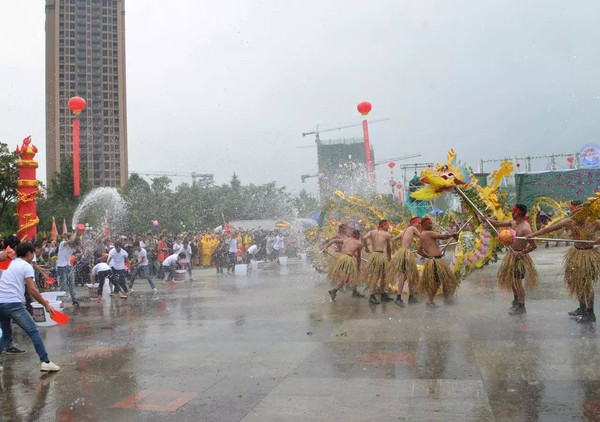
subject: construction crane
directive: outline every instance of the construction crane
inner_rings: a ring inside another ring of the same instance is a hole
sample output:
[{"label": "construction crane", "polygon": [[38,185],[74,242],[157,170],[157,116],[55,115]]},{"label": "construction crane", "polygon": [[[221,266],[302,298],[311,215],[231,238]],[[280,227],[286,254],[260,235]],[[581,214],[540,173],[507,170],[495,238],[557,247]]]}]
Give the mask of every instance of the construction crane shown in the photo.
[{"label": "construction crane", "polygon": [[[317,144],[320,140],[320,134],[323,133],[328,132],[345,129],[349,128],[362,126],[362,122],[360,123],[352,124],[343,126],[319,130],[319,125],[316,126],[316,130],[302,133],[302,136],[305,137],[309,135],[315,135],[315,141]],[[390,118],[385,118],[369,121],[368,120],[369,125],[376,123],[390,120]],[[312,145],[308,145],[306,146],[299,146],[296,148],[311,148],[316,147]]]},{"label": "construction crane", "polygon": [[132,171],[128,173],[131,174],[130,175],[134,173],[143,176],[150,177],[180,177],[184,178],[187,177],[191,177],[194,183],[199,182],[203,184],[208,184],[214,182],[214,175],[212,174],[192,172],[191,173],[158,171],[152,172],[140,172]]},{"label": "construction crane", "polygon": [[408,155],[397,157],[381,160],[375,162],[374,165],[376,166],[382,164],[398,161],[409,159],[412,158],[419,157],[422,155],[419,153],[414,153]]}]

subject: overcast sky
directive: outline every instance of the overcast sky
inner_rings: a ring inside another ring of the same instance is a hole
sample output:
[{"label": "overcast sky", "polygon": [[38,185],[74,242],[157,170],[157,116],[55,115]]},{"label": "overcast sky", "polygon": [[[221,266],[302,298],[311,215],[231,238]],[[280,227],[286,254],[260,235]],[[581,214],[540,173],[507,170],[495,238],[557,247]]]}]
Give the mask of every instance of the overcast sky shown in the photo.
[{"label": "overcast sky", "polygon": [[[235,171],[244,183],[278,182],[296,193],[303,187],[316,192],[315,178],[301,185],[300,174],[317,172],[316,149],[295,147],[314,143],[314,138],[300,136],[320,123],[321,129],[361,122],[355,105],[364,99],[374,104],[370,119],[391,118],[370,128],[376,159],[419,153],[423,156],[409,161],[442,161],[447,149],[453,146],[461,159],[476,167],[480,159],[551,152],[571,153],[588,143],[600,142],[600,0],[529,0],[371,0],[304,0],[220,1],[175,0],[126,0],[126,35],[129,165],[131,171],[214,172],[217,183],[226,182]],[[44,2],[40,0],[0,1],[0,140],[14,146],[30,133],[41,151],[39,177],[45,180]],[[389,173],[387,166],[377,168],[380,191]],[[360,126],[332,136],[361,137]]]}]

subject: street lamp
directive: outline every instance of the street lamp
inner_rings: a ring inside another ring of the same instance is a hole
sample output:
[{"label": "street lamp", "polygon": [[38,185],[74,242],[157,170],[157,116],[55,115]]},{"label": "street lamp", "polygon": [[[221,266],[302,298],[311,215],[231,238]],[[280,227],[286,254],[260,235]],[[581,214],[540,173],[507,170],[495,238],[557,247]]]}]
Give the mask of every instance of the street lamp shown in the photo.
[{"label": "street lamp", "polygon": [[392,161],[393,162],[388,163],[388,167],[390,168],[390,184],[392,191],[392,197],[394,196],[395,192],[394,193],[394,188],[396,183],[394,180],[394,172],[393,170],[396,164],[396,163]]}]

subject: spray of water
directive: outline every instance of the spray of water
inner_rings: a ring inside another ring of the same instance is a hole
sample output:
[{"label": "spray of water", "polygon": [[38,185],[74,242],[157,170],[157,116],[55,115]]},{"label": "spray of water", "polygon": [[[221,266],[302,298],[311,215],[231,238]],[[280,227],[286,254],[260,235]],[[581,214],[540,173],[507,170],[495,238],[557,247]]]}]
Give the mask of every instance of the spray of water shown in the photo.
[{"label": "spray of water", "polygon": [[94,231],[101,232],[104,226],[104,222],[106,217],[111,232],[118,233],[125,227],[127,214],[127,207],[126,203],[115,188],[101,187],[93,190],[86,195],[73,214],[72,225],[73,229],[79,223],[88,224],[93,227]]}]

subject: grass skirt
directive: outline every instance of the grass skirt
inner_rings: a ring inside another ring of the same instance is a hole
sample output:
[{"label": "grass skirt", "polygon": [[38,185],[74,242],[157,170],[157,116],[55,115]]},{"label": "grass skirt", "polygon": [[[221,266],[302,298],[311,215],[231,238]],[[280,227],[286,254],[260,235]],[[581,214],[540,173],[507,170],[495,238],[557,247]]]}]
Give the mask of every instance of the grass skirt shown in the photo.
[{"label": "grass skirt", "polygon": [[445,298],[446,297],[453,296],[459,284],[454,274],[446,262],[441,258],[427,259],[424,267],[419,289],[423,293],[427,294],[429,296],[435,296],[440,285],[441,284]]},{"label": "grass skirt", "polygon": [[498,272],[498,285],[501,289],[508,290],[512,290],[513,286],[519,285],[524,278],[525,282],[525,287],[528,291],[537,288],[539,284],[539,277],[537,271],[529,254],[523,256],[517,257],[512,252],[508,252],[503,259]]},{"label": "grass skirt", "polygon": [[411,290],[417,286],[419,281],[419,273],[414,255],[408,248],[399,248],[393,256],[388,266],[388,279],[391,283],[396,281],[399,276],[403,274],[407,277]]},{"label": "grass skirt", "polygon": [[600,276],[600,253],[596,248],[581,250],[571,247],[565,255],[564,263],[565,281],[569,294],[580,299],[590,297],[593,293],[594,285],[598,280]]},{"label": "grass skirt", "polygon": [[366,264],[363,269],[361,276],[362,281],[368,284],[375,283],[385,276],[388,263],[387,259],[385,254],[380,252],[374,252],[370,254],[370,255]]},{"label": "grass skirt", "polygon": [[331,265],[328,273],[327,278],[338,282],[348,282],[353,284],[357,281],[358,275],[358,268],[356,259],[348,255],[344,254],[339,254],[336,259],[332,266]]}]

